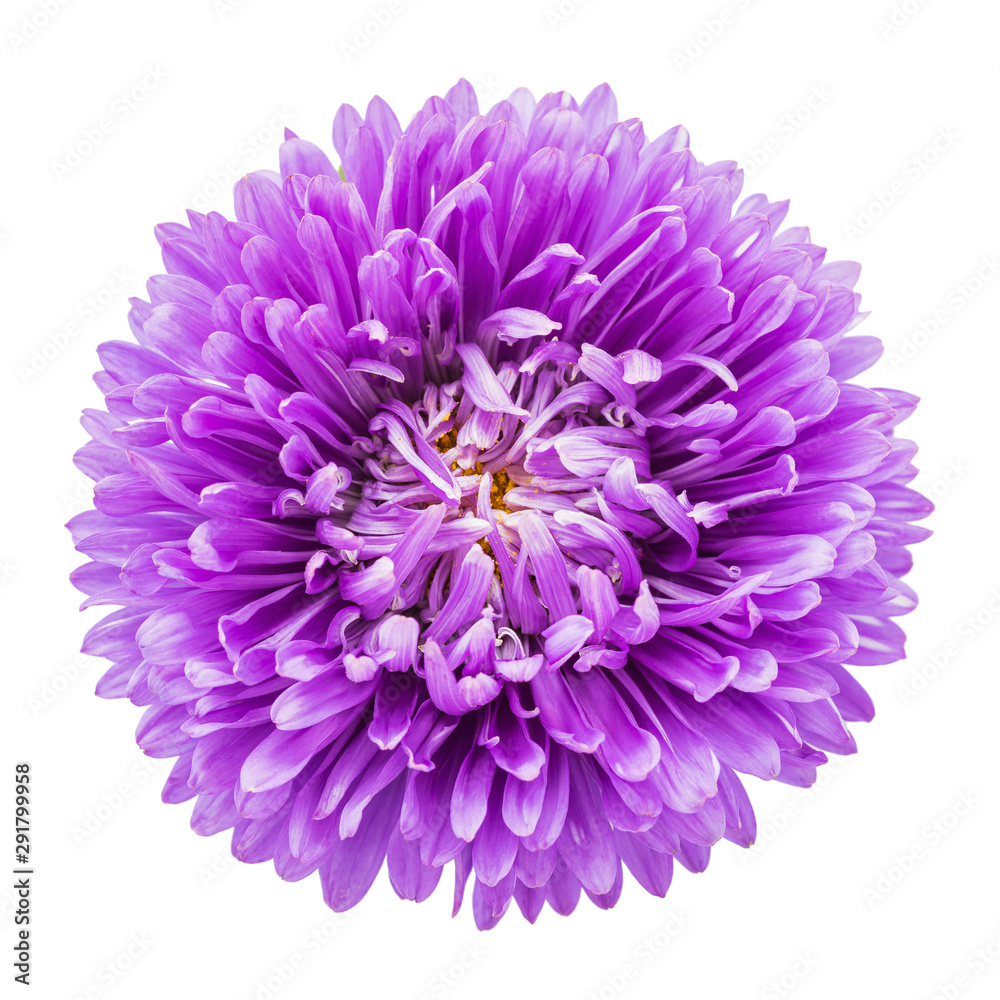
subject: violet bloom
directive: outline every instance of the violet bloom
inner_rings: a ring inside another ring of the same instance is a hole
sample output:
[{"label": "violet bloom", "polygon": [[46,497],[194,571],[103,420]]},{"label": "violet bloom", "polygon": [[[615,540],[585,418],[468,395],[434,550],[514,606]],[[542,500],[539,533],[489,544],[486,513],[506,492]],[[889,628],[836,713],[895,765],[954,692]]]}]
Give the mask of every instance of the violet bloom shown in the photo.
[{"label": "violet bloom", "polygon": [[743,177],[735,162],[699,163],[680,126],[650,141],[637,118],[619,122],[613,92],[601,85],[580,104],[564,92],[535,99],[520,89],[482,115],[466,81],[426,103],[404,130],[384,101],[338,111],[332,132],[342,171],[316,146],[288,132],[277,172],[257,171],[235,184],[235,222],[213,212],[157,227],[167,274],[153,277],[129,316],[136,340],[99,348],[107,411],[87,411],[78,467],[96,480],[95,508],[70,522],[79,549],[92,559],[73,578],[91,604],[121,605],[87,635],[84,651],[113,660],[97,691],[147,707],[136,736],[147,755],[177,759],[162,795],[170,803],[196,798],[191,826],[203,836],[231,828],[233,854],[296,881],[318,870],[327,904],[341,911],[361,900],[383,865],[401,898],[424,900],[453,861],[456,911],[470,876],[476,924],[491,928],[514,901],[532,922],[545,904],[568,915],[583,891],[601,908],[618,902],[625,866],[649,893],[666,894],[674,860],[700,872],[719,838],[752,844],[755,821],[741,774],[808,786],[829,755],[855,752],[846,722],[871,719],[873,705],[849,668],[889,663],[904,655],[898,617],[917,603],[903,577],[930,503],[908,487],[915,447],[894,432],[916,403],[913,395],[851,383],[882,351],[877,338],[846,335],[860,319],[856,263],[828,262],[805,228],[780,229],[788,205],[754,195],[737,204]]}]

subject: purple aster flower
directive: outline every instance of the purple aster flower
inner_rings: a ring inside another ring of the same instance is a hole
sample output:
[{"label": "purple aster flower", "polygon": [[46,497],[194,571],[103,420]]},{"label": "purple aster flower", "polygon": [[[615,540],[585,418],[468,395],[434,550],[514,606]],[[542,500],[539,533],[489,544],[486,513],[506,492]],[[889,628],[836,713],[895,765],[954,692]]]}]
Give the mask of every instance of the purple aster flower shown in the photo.
[{"label": "purple aster flower", "polygon": [[699,163],[680,126],[649,140],[638,118],[619,122],[613,92],[601,85],[580,104],[564,92],[535,99],[522,89],[482,114],[467,81],[426,103],[404,130],[384,101],[338,111],[332,130],[341,170],[316,146],[288,132],[277,172],[257,171],[235,184],[235,222],[213,212],[157,227],[165,267],[129,314],[136,341],[101,345],[106,411],[87,411],[78,466],[96,481],[95,508],[70,522],[78,549],[92,559],[73,578],[91,604],[120,606],[87,634],[84,651],[112,660],[97,693],[146,706],[136,738],[147,755],[177,759],[162,795],[168,803],[196,799],[191,826],[205,836],[230,828],[237,859],[270,862],[287,881],[318,872],[327,904],[340,911],[359,902],[383,865],[398,896],[422,901],[453,862],[457,911],[470,875],[476,924],[491,928],[514,901],[531,922],[546,904],[568,915],[583,891],[601,908],[618,902],[625,867],[649,893],[666,894],[674,860],[700,872],[719,838],[750,846],[756,823],[741,775],[808,786],[829,755],[855,752],[847,722],[871,719],[873,706],[852,670],[901,658],[904,635],[894,620],[917,603],[903,577],[931,504],[909,487],[915,446],[894,433],[916,404],[913,395],[851,383],[882,351],[877,338],[847,335],[860,319],[856,263],[828,262],[805,228],[780,229],[788,206],[754,195],[737,203],[743,176],[734,162]]}]

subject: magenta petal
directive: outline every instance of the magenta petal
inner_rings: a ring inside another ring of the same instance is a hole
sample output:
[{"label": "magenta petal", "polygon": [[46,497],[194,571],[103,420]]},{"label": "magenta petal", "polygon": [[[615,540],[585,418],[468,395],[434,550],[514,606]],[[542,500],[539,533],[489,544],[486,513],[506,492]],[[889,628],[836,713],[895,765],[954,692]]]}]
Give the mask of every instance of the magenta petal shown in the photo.
[{"label": "magenta petal", "polygon": [[382,866],[392,832],[396,825],[396,818],[402,793],[402,784],[397,782],[374,799],[366,811],[357,832],[349,839],[335,840],[320,870],[324,901],[336,912],[342,912],[356,905],[367,892]]},{"label": "magenta petal", "polygon": [[473,843],[473,862],[477,879],[486,886],[495,887],[511,870],[518,851],[518,839],[504,822],[500,809],[503,794],[502,783],[494,783],[490,804],[492,808],[488,809],[483,823]]},{"label": "magenta petal", "polygon": [[404,840],[399,830],[398,826],[394,826],[389,840],[387,852],[387,863],[389,878],[393,888],[400,898],[420,902],[429,897],[439,882],[443,868],[424,865],[420,859],[419,844],[413,841]]},{"label": "magenta petal", "polygon": [[611,828],[606,818],[586,767],[570,757],[570,771],[575,794],[571,797],[564,827],[557,843],[559,852],[585,889],[598,894],[610,892],[617,876],[617,855],[614,846]]}]

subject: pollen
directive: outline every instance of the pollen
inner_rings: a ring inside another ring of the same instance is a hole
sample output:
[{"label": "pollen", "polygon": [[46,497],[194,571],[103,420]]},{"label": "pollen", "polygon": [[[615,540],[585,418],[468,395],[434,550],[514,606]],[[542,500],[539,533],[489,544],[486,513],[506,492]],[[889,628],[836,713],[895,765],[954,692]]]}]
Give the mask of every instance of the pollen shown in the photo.
[{"label": "pollen", "polygon": [[[497,512],[512,513],[505,501],[506,494],[513,486],[505,470],[500,470],[492,474],[492,483],[490,495],[490,504],[492,509]],[[489,541],[485,538],[481,538],[478,543],[483,550],[494,562],[496,576],[500,577],[499,569],[493,549]],[[483,469],[480,463],[476,463],[475,470],[478,474],[483,474]]]},{"label": "pollen", "polygon": [[457,446],[457,428],[454,427],[449,430],[438,437],[435,442],[438,451],[443,454]]},{"label": "pollen", "polygon": [[498,510],[511,513],[510,509],[505,502],[505,497],[507,493],[513,486],[505,470],[500,470],[492,475],[492,485],[490,497],[491,506],[494,510]]}]

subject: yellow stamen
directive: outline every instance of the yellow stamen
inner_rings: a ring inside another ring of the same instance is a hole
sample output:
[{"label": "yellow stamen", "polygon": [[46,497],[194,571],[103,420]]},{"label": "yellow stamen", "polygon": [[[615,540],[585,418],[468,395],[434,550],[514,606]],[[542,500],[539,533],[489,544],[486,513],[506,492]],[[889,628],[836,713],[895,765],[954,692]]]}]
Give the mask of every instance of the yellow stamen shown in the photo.
[{"label": "yellow stamen", "polygon": [[454,427],[449,430],[438,437],[435,443],[439,453],[445,453],[453,448],[457,447],[457,428]]},{"label": "yellow stamen", "polygon": [[502,469],[492,474],[492,484],[490,496],[491,506],[494,510],[503,511],[508,513],[512,513],[504,500],[507,493],[513,486],[506,471]]}]

